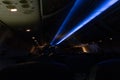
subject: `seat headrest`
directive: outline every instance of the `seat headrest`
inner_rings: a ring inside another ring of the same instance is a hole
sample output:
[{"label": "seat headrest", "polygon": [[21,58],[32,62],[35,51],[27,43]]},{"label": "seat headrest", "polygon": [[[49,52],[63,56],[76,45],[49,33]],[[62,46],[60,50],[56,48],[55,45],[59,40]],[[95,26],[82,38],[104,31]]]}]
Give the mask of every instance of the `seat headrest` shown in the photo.
[{"label": "seat headrest", "polygon": [[111,60],[103,61],[95,65],[91,71],[90,74],[89,80],[120,80],[120,59],[113,59]]},{"label": "seat headrest", "polygon": [[[38,63],[34,62],[32,63],[28,63],[20,64],[6,68],[1,71],[0,72],[0,80],[27,80],[31,79],[38,80],[49,80],[47,79],[52,80],[57,80],[68,79],[71,75],[67,67],[66,66],[66,65],[55,63]],[[6,77],[3,77],[4,76]]]}]

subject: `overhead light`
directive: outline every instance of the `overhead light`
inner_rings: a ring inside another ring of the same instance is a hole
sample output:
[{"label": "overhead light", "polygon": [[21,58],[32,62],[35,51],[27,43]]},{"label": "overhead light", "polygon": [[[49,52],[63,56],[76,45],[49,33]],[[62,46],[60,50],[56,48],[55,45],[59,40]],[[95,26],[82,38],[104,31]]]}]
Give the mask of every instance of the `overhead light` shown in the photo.
[{"label": "overhead light", "polygon": [[111,40],[113,40],[113,38],[108,38]]},{"label": "overhead light", "polygon": [[18,10],[16,9],[10,9],[11,12],[16,12]]},{"label": "overhead light", "polygon": [[26,32],[30,32],[32,30],[30,29],[26,29]]},{"label": "overhead light", "polygon": [[34,35],[32,38],[33,39],[35,39]]},{"label": "overhead light", "polygon": [[103,40],[99,40],[100,44],[102,41]]},{"label": "overhead light", "polygon": [[33,40],[36,42],[37,42],[37,40]]}]

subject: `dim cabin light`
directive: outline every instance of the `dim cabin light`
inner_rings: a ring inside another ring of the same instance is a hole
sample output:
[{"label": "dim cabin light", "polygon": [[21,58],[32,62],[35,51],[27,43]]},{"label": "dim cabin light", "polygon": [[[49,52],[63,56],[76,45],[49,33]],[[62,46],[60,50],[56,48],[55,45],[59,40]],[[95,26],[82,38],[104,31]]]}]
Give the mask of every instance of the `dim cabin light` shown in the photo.
[{"label": "dim cabin light", "polygon": [[19,10],[15,9],[10,9],[11,12],[17,12]]},{"label": "dim cabin light", "polygon": [[26,29],[26,32],[30,32],[32,30],[30,29]]}]

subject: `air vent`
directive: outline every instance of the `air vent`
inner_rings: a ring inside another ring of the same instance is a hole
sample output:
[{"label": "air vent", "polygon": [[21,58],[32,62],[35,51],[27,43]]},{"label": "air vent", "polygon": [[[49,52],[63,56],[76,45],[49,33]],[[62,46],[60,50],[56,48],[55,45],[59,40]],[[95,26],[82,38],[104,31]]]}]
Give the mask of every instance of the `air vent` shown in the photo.
[{"label": "air vent", "polygon": [[30,8],[33,9],[35,9],[35,7]]},{"label": "air vent", "polygon": [[17,7],[13,5],[7,5],[9,6],[5,6],[9,9],[15,9]]},{"label": "air vent", "polygon": [[35,11],[33,10],[26,10],[22,13],[26,14],[30,14]]},{"label": "air vent", "polygon": [[29,4],[25,4],[21,6],[24,8],[29,8],[30,7]]},{"label": "air vent", "polygon": [[12,4],[11,1],[1,1],[5,4]]},{"label": "air vent", "polygon": [[33,1],[29,1],[32,3],[33,3]]},{"label": "air vent", "polygon": [[23,3],[27,3],[27,0],[21,0],[18,2]]}]

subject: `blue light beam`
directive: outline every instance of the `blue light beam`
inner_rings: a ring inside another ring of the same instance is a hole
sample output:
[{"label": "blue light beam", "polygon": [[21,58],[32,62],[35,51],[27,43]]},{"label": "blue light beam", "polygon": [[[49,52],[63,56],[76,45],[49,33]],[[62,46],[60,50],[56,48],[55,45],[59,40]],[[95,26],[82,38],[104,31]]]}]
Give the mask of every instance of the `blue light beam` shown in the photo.
[{"label": "blue light beam", "polygon": [[73,34],[84,26],[92,20],[105,11],[114,4],[120,0],[106,0],[106,1],[93,11],[90,15],[77,25],[74,27],[76,28],[74,28],[70,31],[60,40],[56,43],[56,45],[60,44],[62,42]]},{"label": "blue light beam", "polygon": [[66,17],[64,21],[58,31],[53,39],[50,44],[53,45],[53,44],[55,40],[56,38],[57,40],[57,37],[62,31],[70,19],[73,15],[74,13],[77,9],[80,4],[81,2],[82,4],[82,0],[76,0],[68,15]]}]

